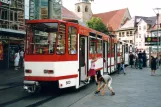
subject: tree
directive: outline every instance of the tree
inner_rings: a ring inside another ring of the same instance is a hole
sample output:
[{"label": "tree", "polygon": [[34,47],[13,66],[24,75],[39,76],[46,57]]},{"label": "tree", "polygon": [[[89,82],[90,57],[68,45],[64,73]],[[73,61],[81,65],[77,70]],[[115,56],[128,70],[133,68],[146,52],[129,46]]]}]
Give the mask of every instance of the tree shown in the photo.
[{"label": "tree", "polygon": [[88,23],[86,23],[88,27],[101,32],[107,34],[109,34],[108,29],[104,24],[100,18],[96,17],[92,17],[89,21],[86,22]]}]

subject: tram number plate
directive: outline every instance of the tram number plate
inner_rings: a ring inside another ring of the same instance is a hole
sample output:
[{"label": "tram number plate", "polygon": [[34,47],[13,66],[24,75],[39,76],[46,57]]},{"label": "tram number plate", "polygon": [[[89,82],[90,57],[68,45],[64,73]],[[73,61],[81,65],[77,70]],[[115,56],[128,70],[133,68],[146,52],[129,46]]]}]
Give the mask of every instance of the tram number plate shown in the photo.
[{"label": "tram number plate", "polygon": [[69,84],[71,84],[71,81],[66,81],[66,85]]}]

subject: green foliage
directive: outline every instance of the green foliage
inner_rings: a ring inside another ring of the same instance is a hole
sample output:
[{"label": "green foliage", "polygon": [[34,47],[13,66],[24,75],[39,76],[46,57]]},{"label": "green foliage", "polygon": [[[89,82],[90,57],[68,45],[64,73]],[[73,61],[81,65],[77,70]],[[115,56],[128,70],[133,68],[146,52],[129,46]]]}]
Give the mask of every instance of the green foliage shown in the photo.
[{"label": "green foliage", "polygon": [[103,23],[101,19],[97,17],[93,17],[86,23],[88,27],[103,33],[108,34],[109,34],[108,29]]}]

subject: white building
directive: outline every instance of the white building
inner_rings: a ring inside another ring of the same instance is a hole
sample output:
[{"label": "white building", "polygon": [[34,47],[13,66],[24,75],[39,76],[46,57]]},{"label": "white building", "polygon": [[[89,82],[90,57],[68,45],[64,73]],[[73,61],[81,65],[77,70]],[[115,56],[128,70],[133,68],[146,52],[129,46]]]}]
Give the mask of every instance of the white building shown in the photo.
[{"label": "white building", "polygon": [[135,18],[133,16],[133,18],[129,20],[118,30],[116,34],[118,39],[125,42],[134,44],[135,42],[135,37],[134,39],[135,35],[134,37],[135,31],[134,23],[135,19],[134,21]]},{"label": "white building", "polygon": [[149,46],[145,46],[145,37],[147,37],[151,36],[151,32],[150,31],[151,27],[153,27],[155,25],[156,21],[156,17],[148,17],[136,16],[126,22],[117,32],[117,38],[120,40],[124,41],[128,43],[133,43],[136,47],[137,49],[142,51],[145,50],[148,52],[149,48]]}]

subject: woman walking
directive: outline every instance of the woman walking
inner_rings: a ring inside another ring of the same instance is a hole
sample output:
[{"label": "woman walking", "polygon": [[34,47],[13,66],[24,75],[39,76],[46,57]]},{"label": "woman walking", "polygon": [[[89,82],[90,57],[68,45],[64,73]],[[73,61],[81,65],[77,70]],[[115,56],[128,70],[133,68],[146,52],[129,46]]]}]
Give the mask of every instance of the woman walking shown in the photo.
[{"label": "woman walking", "polygon": [[152,55],[151,57],[151,76],[154,76],[155,74],[157,62],[157,58],[154,58]]}]

